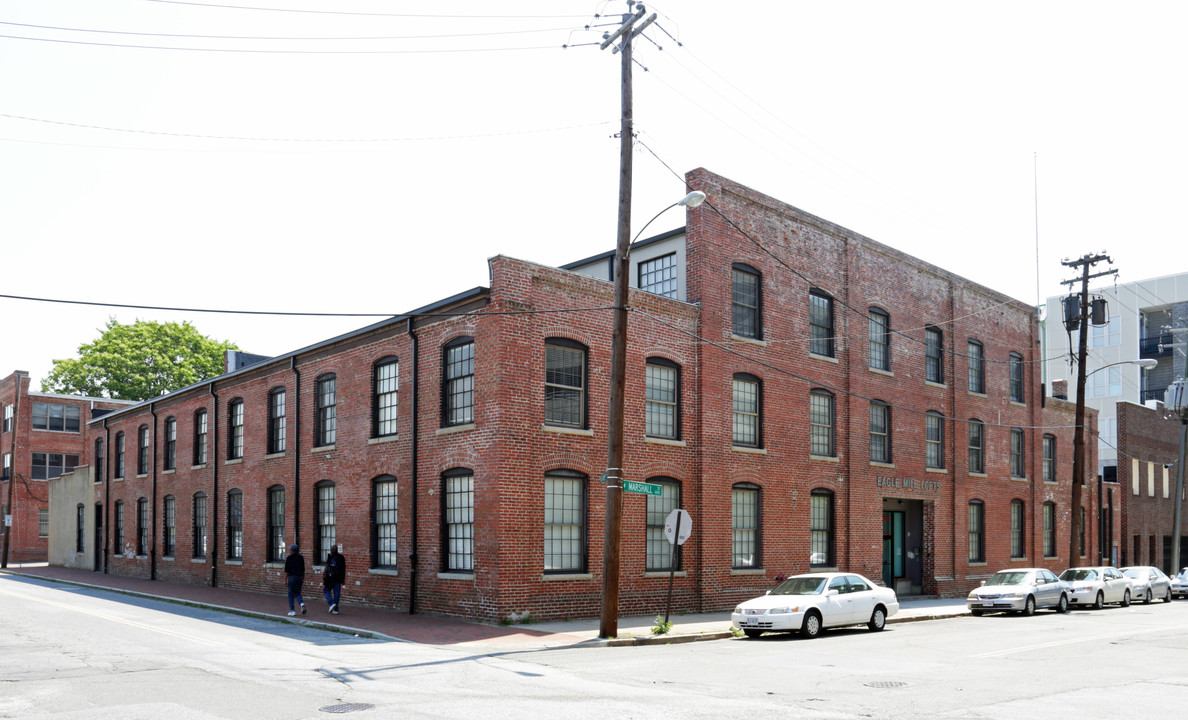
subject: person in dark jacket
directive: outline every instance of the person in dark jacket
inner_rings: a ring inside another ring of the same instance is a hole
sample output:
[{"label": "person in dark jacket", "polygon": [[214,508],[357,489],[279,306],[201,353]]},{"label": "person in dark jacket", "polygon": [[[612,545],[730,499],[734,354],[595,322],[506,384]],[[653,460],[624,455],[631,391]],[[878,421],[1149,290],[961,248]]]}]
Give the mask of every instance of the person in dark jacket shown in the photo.
[{"label": "person in dark jacket", "polygon": [[338,552],[337,546],[332,546],[324,567],[323,592],[331,614],[338,614],[338,607],[340,599],[341,588],[345,580],[346,571],[344,556]]},{"label": "person in dark jacket", "polygon": [[306,614],[306,608],[302,594],[302,586],[304,581],[305,567],[304,557],[299,553],[297,544],[290,544],[289,553],[285,562],[285,572],[287,576],[287,589],[289,610],[288,615],[295,616],[295,602],[299,605],[302,615]]}]

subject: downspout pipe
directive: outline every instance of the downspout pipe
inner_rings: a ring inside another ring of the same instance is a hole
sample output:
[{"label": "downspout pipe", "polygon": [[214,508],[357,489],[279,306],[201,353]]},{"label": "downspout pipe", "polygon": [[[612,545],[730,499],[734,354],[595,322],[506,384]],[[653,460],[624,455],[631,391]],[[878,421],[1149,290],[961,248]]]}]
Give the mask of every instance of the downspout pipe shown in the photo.
[{"label": "downspout pipe", "polygon": [[152,431],[153,438],[152,453],[150,459],[152,466],[151,492],[152,502],[150,514],[150,535],[151,539],[150,548],[150,580],[158,580],[157,553],[157,526],[158,491],[157,458],[157,415],[154,402],[149,404],[150,414],[153,418]]},{"label": "downspout pipe", "polygon": [[418,551],[418,473],[419,457],[418,453],[419,423],[419,340],[413,326],[414,317],[408,317],[408,333],[411,339],[412,365],[412,389],[411,412],[412,420],[410,453],[411,457],[411,517],[412,515],[409,590],[408,614],[416,614]]},{"label": "downspout pipe", "polygon": [[110,429],[108,425],[108,418],[103,418],[104,440],[103,476],[104,492],[104,524],[102,570],[104,574],[108,574],[109,568],[110,539],[112,530],[110,521],[111,515],[111,506],[110,473],[109,469],[110,461]]},{"label": "downspout pipe", "polygon": [[[15,514],[13,506],[14,488],[16,481],[17,445],[16,441],[20,419],[20,400],[22,393],[22,381],[28,376],[19,372],[15,374],[14,415],[11,430],[10,464],[7,493],[7,499],[4,504],[9,515],[13,517],[12,524],[3,527],[3,547],[0,556],[0,568],[7,568],[10,549],[11,537],[15,528]],[[4,518],[0,517],[0,523],[3,523]]]},{"label": "downspout pipe", "polygon": [[213,467],[213,480],[211,504],[211,513],[209,517],[212,536],[211,546],[207,552],[211,565],[211,587],[218,587],[217,564],[217,558],[219,475],[220,458],[218,449],[219,443],[219,414],[218,397],[213,380],[209,385],[209,393],[212,399],[212,448],[211,463]]},{"label": "downspout pipe", "polygon": [[297,367],[297,357],[290,357],[290,368],[294,376],[295,383],[293,405],[294,428],[292,453],[293,457],[294,525],[292,543],[300,545],[300,451],[301,427],[301,409],[300,405],[301,391],[301,375]]}]

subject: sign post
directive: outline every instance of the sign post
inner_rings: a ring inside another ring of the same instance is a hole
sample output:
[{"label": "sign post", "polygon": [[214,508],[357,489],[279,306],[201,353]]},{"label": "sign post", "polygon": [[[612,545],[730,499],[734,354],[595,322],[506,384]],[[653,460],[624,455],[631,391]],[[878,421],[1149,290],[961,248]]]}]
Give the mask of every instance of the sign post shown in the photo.
[{"label": "sign post", "polygon": [[664,531],[666,539],[673,545],[670,567],[670,579],[668,590],[664,623],[667,627],[670,615],[673,585],[678,556],[678,546],[683,545],[691,535],[692,529],[692,523],[690,515],[683,509],[678,508],[671,511],[666,518]]}]

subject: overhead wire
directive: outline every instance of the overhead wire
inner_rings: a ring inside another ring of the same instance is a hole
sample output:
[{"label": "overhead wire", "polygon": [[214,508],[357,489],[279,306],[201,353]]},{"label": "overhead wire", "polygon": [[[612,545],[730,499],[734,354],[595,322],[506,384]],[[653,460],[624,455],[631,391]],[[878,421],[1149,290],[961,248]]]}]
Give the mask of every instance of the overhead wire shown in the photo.
[{"label": "overhead wire", "polygon": [[385,17],[441,19],[572,19],[587,17],[589,15],[505,15],[439,14],[385,13],[332,10],[317,10],[267,7],[198,2],[191,0],[146,0],[154,3],[191,6],[207,8],[307,14],[350,16]]}]

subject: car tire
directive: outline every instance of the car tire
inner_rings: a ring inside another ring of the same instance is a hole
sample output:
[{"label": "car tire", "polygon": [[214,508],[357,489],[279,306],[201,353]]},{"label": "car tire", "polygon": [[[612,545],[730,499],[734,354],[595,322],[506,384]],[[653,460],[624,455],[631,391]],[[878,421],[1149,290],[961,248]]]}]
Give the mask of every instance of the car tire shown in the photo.
[{"label": "car tire", "polygon": [[1058,604],[1055,610],[1058,614],[1067,614],[1069,611],[1069,602],[1066,594],[1062,593]]},{"label": "car tire", "polygon": [[1029,594],[1026,599],[1024,609],[1020,612],[1025,616],[1030,616],[1034,615],[1036,607],[1035,597]]},{"label": "car tire", "polygon": [[821,617],[818,611],[812,610],[805,615],[800,632],[801,636],[807,639],[813,639],[819,637],[823,629]]},{"label": "car tire", "polygon": [[1104,605],[1104,593],[1101,591],[1099,591],[1096,596],[1093,607],[1097,610],[1103,609]]},{"label": "car tire", "polygon": [[1120,605],[1122,608],[1128,607],[1131,603],[1131,594],[1128,588],[1124,593],[1123,599]]},{"label": "car tire", "polygon": [[983,610],[974,609],[970,610],[971,615],[976,616],[981,616],[985,613],[984,612]]},{"label": "car tire", "polygon": [[881,606],[877,606],[874,610],[867,624],[869,630],[876,632],[882,631],[885,627],[886,623],[886,614],[885,609]]},{"label": "car tire", "polygon": [[743,632],[746,637],[751,639],[758,638],[763,632],[762,630],[752,629],[744,629]]},{"label": "car tire", "polygon": [[1144,604],[1148,604],[1148,605],[1152,602],[1153,596],[1151,591],[1148,587],[1143,600]]},{"label": "car tire", "polygon": [[1163,602],[1167,603],[1171,603],[1172,601],[1172,594],[1170,588],[1169,588],[1166,594],[1163,599]]}]

